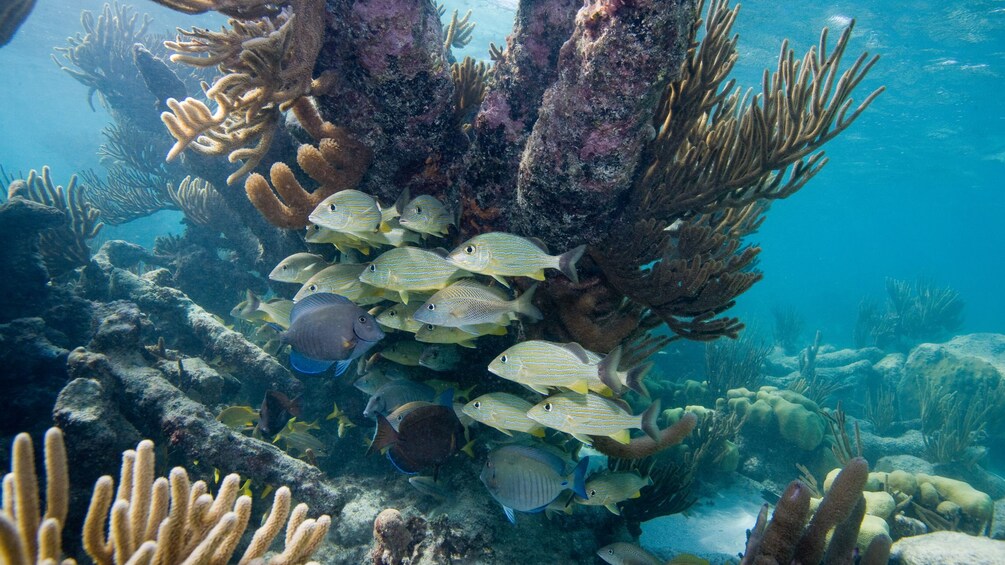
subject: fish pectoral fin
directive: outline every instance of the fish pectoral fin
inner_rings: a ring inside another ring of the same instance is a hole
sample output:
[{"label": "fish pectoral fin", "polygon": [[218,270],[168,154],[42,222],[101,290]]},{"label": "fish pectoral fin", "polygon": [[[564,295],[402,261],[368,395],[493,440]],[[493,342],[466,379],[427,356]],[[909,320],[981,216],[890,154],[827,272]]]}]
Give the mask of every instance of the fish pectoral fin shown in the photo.
[{"label": "fish pectoral fin", "polygon": [[546,436],[544,427],[538,426],[531,429],[528,433],[533,436],[542,438]]},{"label": "fish pectoral fin", "polygon": [[505,514],[507,518],[511,523],[515,525],[516,521],[515,514],[513,509],[504,505],[502,507]]},{"label": "fish pectoral fin", "polygon": [[630,433],[628,429],[624,429],[609,436],[616,441],[623,444],[629,444],[631,439],[630,437]]},{"label": "fish pectoral fin", "polygon": [[614,504],[608,504],[604,507],[612,513],[620,516],[620,511],[616,505]]},{"label": "fish pectoral fin", "polygon": [[497,427],[496,429],[501,432],[507,435],[508,436],[513,437],[513,435],[511,431],[506,429]]},{"label": "fish pectoral fin", "polygon": [[502,276],[498,275],[491,275],[491,277],[502,285],[506,288],[510,288],[510,286],[508,282]]},{"label": "fish pectoral fin", "polygon": [[628,498],[633,499],[641,497],[641,491],[636,491]]},{"label": "fish pectoral fin", "polygon": [[587,445],[592,445],[592,439],[588,435],[582,434],[572,433],[573,437],[583,443]]},{"label": "fish pectoral fin", "polygon": [[402,303],[407,305],[409,301],[409,295],[408,291],[399,291],[399,296],[401,299]]},{"label": "fish pectoral fin", "polygon": [[568,388],[574,392],[585,395],[589,392],[589,386],[587,381],[583,380],[571,384]]},{"label": "fish pectoral fin", "polygon": [[546,279],[545,274],[543,269],[541,269],[536,272],[529,275],[527,276],[530,278],[541,281]]},{"label": "fish pectoral fin", "polygon": [[547,386],[542,385],[538,384],[528,384],[524,386],[526,386],[534,391],[546,396],[549,394],[549,390]]},{"label": "fish pectoral fin", "polygon": [[474,340],[464,340],[466,341],[461,341],[456,344],[466,348],[473,349],[477,349],[477,345],[475,344]]}]

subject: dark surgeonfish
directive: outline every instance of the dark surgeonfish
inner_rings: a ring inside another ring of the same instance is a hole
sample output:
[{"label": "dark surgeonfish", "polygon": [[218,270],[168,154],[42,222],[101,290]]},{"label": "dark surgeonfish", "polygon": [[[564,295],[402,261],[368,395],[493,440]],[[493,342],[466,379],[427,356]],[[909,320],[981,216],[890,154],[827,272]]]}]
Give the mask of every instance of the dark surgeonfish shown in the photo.
[{"label": "dark surgeonfish", "polygon": [[479,477],[493,498],[502,505],[504,512],[511,523],[516,523],[514,511],[541,512],[566,489],[571,489],[582,498],[586,498],[585,486],[585,476],[589,463],[589,457],[583,457],[570,474],[566,473],[563,459],[552,453],[538,448],[522,445],[505,445],[491,451]]},{"label": "dark surgeonfish", "polygon": [[332,365],[336,364],[336,376],[341,375],[354,360],[362,356],[385,336],[373,316],[343,296],[329,293],[317,293],[303,298],[292,307],[290,328],[279,336],[282,343],[291,345],[290,362],[294,369],[302,373],[313,374],[324,372]]},{"label": "dark surgeonfish", "polygon": [[387,457],[398,470],[406,474],[414,474],[431,467],[434,469],[434,481],[438,474],[439,466],[458,450],[463,443],[464,429],[451,406],[440,404],[417,404],[406,409],[395,427],[386,417],[379,415],[376,432],[367,454],[387,448]]},{"label": "dark surgeonfish", "polygon": [[259,410],[259,418],[257,427],[264,436],[271,436],[277,434],[287,423],[293,417],[300,417],[301,413],[299,396],[291,400],[284,394],[277,391],[271,390],[266,393]]}]

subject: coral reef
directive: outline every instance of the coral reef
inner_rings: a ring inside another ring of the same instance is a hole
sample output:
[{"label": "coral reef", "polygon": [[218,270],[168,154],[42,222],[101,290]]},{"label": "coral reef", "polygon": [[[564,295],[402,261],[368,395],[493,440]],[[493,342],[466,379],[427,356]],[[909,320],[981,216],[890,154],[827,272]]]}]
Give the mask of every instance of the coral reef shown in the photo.
[{"label": "coral reef", "polygon": [[720,401],[745,419],[745,425],[760,430],[775,433],[784,441],[806,451],[812,451],[822,443],[827,430],[826,422],[819,414],[820,410],[816,403],[793,391],[782,390],[769,386],[765,386],[754,392],[743,388],[727,391],[726,401]]}]

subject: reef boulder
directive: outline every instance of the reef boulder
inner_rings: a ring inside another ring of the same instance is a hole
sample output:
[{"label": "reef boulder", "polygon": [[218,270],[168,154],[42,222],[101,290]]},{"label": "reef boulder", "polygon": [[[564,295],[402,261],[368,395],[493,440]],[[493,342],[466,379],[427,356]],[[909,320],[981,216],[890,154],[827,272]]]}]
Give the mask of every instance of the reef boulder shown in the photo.
[{"label": "reef boulder", "polygon": [[[816,403],[793,391],[764,385],[756,393],[744,388],[729,390],[725,401],[731,410],[747,420],[743,426],[775,433],[787,442],[795,445],[804,451],[811,451],[817,448],[823,440],[827,429],[826,422],[819,412],[819,407]],[[772,441],[769,436],[765,441]]]},{"label": "reef boulder", "polygon": [[973,536],[959,532],[940,531],[927,534],[899,539],[892,547],[890,558],[892,564],[905,565],[944,565],[954,563],[972,565],[997,565],[1005,562],[1005,541],[995,540],[985,537]]},{"label": "reef boulder", "polygon": [[[897,389],[903,418],[909,419],[919,417],[918,399],[921,385],[940,388],[947,393],[954,392],[964,402],[989,389],[998,386],[1002,378],[1001,369],[1005,368],[1005,335],[991,334],[975,334],[958,337],[943,344],[922,344],[914,348],[908,357]],[[991,421],[1000,421],[1005,414],[1005,407],[1000,409],[991,417]]]}]

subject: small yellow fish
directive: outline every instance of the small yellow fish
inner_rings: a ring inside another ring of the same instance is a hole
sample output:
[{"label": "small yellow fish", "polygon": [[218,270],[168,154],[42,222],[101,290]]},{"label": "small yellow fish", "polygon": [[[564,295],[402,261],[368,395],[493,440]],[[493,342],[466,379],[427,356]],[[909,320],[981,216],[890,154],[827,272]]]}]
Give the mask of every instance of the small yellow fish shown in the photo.
[{"label": "small yellow fish", "polygon": [[386,309],[376,317],[377,322],[383,326],[388,328],[415,333],[421,328],[423,324],[414,320],[411,315],[423,304],[417,301],[412,301],[411,304],[396,304]]},{"label": "small yellow fish", "polygon": [[343,438],[348,428],[357,427],[340,408],[335,404],[333,404],[333,410],[330,414],[326,416],[326,420],[337,419],[338,429],[338,437]]},{"label": "small yellow fish", "polygon": [[585,395],[573,392],[554,395],[543,400],[526,413],[529,418],[545,426],[568,433],[586,444],[592,443],[588,436],[607,436],[625,445],[630,442],[629,428],[642,428],[652,439],[659,439],[659,430],[655,419],[659,416],[660,401],[656,399],[642,415],[634,416],[626,409],[626,405],[591,393]]},{"label": "small yellow fish", "polygon": [[415,339],[420,342],[438,344],[455,344],[470,348],[475,348],[474,340],[482,335],[504,335],[508,332],[506,327],[489,324],[469,327],[465,329],[425,324],[416,332]]},{"label": "small yellow fish", "polygon": [[439,237],[447,234],[450,226],[455,224],[454,219],[442,202],[429,195],[420,195],[404,206],[399,219],[400,224],[407,229],[420,233]]},{"label": "small yellow fish", "polygon": [[311,213],[308,218],[314,224],[343,233],[355,234],[360,233],[373,233],[380,230],[383,222],[380,206],[372,196],[354,189],[347,189],[335,193],[323,200]]},{"label": "small yellow fish", "polygon": [[324,268],[329,264],[319,255],[302,252],[290,255],[281,261],[272,271],[269,275],[269,279],[279,282],[304,283],[315,274]]},{"label": "small yellow fish", "polygon": [[252,480],[249,478],[242,484],[239,491],[242,495],[250,497],[248,498],[253,497],[253,495],[250,487]]},{"label": "small yellow fish", "polygon": [[273,492],[274,488],[271,484],[266,484],[264,489],[260,496],[260,499],[263,499]]},{"label": "small yellow fish", "polygon": [[652,484],[652,479],[648,476],[644,478],[634,471],[628,472],[605,472],[590,478],[586,483],[585,488],[587,496],[585,499],[577,496],[574,501],[580,504],[603,506],[616,515],[620,515],[620,511],[617,507],[618,503],[631,498],[639,498],[641,488]]},{"label": "small yellow fish", "polygon": [[218,415],[216,419],[230,428],[245,431],[252,429],[256,426],[259,419],[259,415],[258,411],[249,406],[230,406],[221,411]]},{"label": "small yellow fish", "polygon": [[472,272],[492,276],[503,282],[502,276],[525,276],[540,280],[545,279],[544,270],[549,268],[559,270],[574,283],[578,283],[576,264],[585,252],[585,245],[577,247],[561,255],[551,256],[542,242],[502,232],[490,232],[475,236],[452,251],[447,257],[448,261],[459,268]]},{"label": "small yellow fish", "polygon": [[398,292],[402,302],[408,304],[410,293],[440,290],[461,277],[470,276],[470,274],[447,262],[443,254],[434,251],[411,247],[400,247],[385,252],[368,264],[360,277],[361,281],[370,285]]},{"label": "small yellow fish", "polygon": [[502,392],[494,392],[482,395],[468,402],[463,409],[464,413],[479,422],[494,428],[510,436],[512,431],[524,432],[542,438],[545,434],[544,427],[527,416],[527,412],[533,408],[533,404],[517,396]]}]

